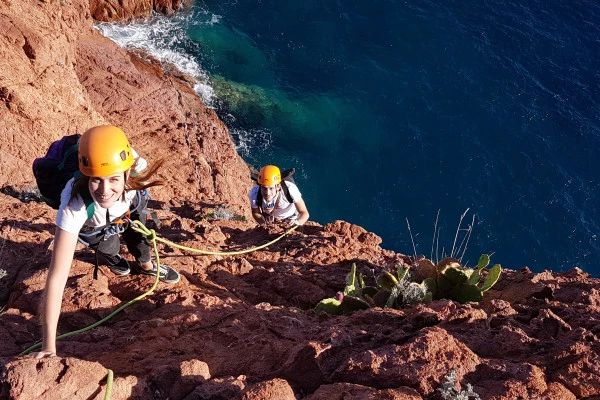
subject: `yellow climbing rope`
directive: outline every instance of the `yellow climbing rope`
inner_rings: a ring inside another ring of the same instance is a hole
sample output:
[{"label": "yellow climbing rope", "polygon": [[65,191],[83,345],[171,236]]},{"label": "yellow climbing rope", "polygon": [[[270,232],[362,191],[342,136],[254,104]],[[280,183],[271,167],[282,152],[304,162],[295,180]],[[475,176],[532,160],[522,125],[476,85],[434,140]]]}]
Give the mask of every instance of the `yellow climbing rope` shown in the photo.
[{"label": "yellow climbing rope", "polygon": [[[278,241],[299,227],[301,225],[296,225],[275,239],[263,245],[257,247],[239,251],[227,252],[220,252],[208,251],[182,246],[157,236],[155,231],[148,228],[139,221],[130,221],[131,228],[145,235],[153,244],[154,251],[157,265],[161,265],[156,241],[160,241],[171,246],[185,250],[198,253],[212,255],[235,255],[247,253],[259,250],[268,246]],[[122,305],[106,317],[87,327],[57,336],[57,340],[61,339],[90,330],[100,325],[108,320],[130,305],[142,299],[152,293],[158,285],[159,279],[160,268],[157,268],[157,272],[154,283],[148,291]],[[42,343],[40,342],[23,351],[19,356],[23,356],[40,347]]]},{"label": "yellow climbing rope", "polygon": [[222,252],[202,250],[179,245],[175,243],[157,236],[154,230],[148,228],[139,221],[130,221],[131,227],[134,230],[145,235],[150,240],[154,242],[159,241],[173,247],[192,252],[209,255],[236,255],[253,252],[269,246],[275,243],[299,227],[301,225],[296,225],[275,239],[263,245],[245,250],[226,252]]},{"label": "yellow climbing rope", "polygon": [[113,375],[113,371],[110,369],[108,369],[107,382],[106,390],[104,399],[106,400],[110,400],[111,399],[112,391]]}]

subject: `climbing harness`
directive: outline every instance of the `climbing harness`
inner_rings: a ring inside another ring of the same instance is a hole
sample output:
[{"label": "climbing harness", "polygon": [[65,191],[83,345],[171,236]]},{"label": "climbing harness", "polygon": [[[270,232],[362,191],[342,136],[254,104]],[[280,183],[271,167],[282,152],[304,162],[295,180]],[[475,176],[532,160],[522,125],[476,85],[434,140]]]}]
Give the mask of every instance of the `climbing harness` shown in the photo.
[{"label": "climbing harness", "polygon": [[[151,216],[157,227],[161,225],[154,211],[150,211],[145,208],[145,204],[152,198],[147,190],[138,190],[135,197],[132,201],[131,207],[126,213],[110,222],[110,216],[108,208],[105,219],[106,223],[104,227],[97,228],[89,231],[84,228],[78,235],[78,241],[86,246],[95,250],[95,265],[93,273],[94,279],[97,280],[100,261],[98,252],[99,242],[92,245],[85,240],[92,240],[101,236],[101,241],[106,241],[112,236],[120,234],[124,232],[129,227],[131,214],[137,212],[141,214],[146,214]],[[93,210],[93,202],[92,207]]]},{"label": "climbing harness", "polygon": [[132,201],[132,207],[123,215],[109,223],[110,217],[107,210],[106,222],[108,223],[104,226],[88,231],[81,232],[78,234],[80,242],[86,246],[90,245],[81,238],[86,237],[94,237],[101,234],[104,234],[104,240],[113,235],[123,233],[128,226],[131,214],[137,212],[150,215],[157,227],[159,227],[160,223],[154,211],[150,211],[144,208],[139,210],[144,200],[147,201],[153,198],[147,190],[136,190],[136,196]]}]

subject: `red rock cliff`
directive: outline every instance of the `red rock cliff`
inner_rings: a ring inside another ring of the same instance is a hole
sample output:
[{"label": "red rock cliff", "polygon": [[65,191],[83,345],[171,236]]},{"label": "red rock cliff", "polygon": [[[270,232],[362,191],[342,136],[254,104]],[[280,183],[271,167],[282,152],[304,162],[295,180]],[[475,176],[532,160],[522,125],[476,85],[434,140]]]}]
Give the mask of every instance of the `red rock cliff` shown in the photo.
[{"label": "red rock cliff", "polygon": [[[561,274],[506,270],[481,303],[460,304],[445,299],[400,310],[373,308],[348,316],[328,317],[310,311],[320,300],[341,290],[352,263],[368,278],[384,269],[392,271],[405,256],[382,249],[380,237],[341,220],[323,227],[312,222],[265,249],[236,256],[196,255],[169,245],[159,245],[161,259],[183,273],[178,285],[159,284],[155,291],[97,328],[58,341],[59,356],[40,360],[16,356],[39,339],[38,309],[50,256],[48,248],[53,236],[55,211],[42,203],[21,201],[34,184],[30,163],[45,152],[49,143],[67,133],[81,132],[97,124],[110,123],[124,128],[136,149],[152,162],[164,156],[167,161],[160,174],[169,184],[153,191],[152,205],[163,223],[157,235],[183,246],[220,251],[247,249],[269,242],[283,232],[277,228],[264,230],[249,222],[208,218],[218,205],[249,217],[246,200],[251,183],[249,169],[237,154],[228,131],[212,110],[206,108],[187,83],[163,72],[160,64],[122,49],[93,29],[93,21],[147,16],[152,8],[168,14],[188,1],[6,0],[0,1],[0,269],[7,274],[0,278],[0,399],[104,399],[107,369],[115,371],[112,399],[389,399],[436,399],[449,372],[455,371],[457,388],[471,384],[482,399],[600,399],[600,282],[577,269]],[[93,254],[83,249],[77,251],[65,292],[59,333],[71,332],[98,321],[152,286],[153,278],[138,276],[117,277],[102,266],[99,280],[92,280]]]}]

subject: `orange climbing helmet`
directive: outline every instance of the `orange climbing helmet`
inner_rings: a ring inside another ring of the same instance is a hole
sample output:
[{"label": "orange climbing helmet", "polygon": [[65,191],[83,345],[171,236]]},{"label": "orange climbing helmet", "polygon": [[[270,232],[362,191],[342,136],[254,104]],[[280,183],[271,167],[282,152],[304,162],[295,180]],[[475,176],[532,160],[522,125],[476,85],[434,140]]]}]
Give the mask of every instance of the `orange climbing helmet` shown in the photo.
[{"label": "orange climbing helmet", "polygon": [[126,171],[133,165],[134,159],[129,142],[124,132],[116,126],[104,125],[92,128],[86,131],[80,138],[78,151],[79,167],[81,173],[87,176],[100,177],[109,176]]},{"label": "orange climbing helmet", "polygon": [[281,183],[281,174],[280,170],[277,166],[271,165],[267,165],[262,167],[259,173],[257,182],[261,185],[269,186]]}]

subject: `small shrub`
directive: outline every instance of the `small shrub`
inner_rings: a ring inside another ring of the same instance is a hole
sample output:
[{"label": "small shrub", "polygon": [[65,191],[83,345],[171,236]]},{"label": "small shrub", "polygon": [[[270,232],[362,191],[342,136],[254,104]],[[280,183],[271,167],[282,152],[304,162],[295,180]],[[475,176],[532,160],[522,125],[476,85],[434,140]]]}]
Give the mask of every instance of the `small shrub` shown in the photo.
[{"label": "small shrub", "polygon": [[232,211],[225,206],[219,205],[214,208],[214,210],[202,217],[205,218],[215,220],[229,220],[245,222],[247,221],[245,216],[241,215],[237,215]]},{"label": "small shrub", "polygon": [[441,394],[442,398],[445,400],[481,400],[479,395],[473,391],[471,384],[467,384],[467,390],[459,391],[456,387],[456,371],[452,370],[449,374],[445,376],[445,380],[442,384],[442,387],[437,389]]},{"label": "small shrub", "polygon": [[223,206],[217,206],[212,213],[214,215],[212,215],[214,219],[225,220],[232,220],[235,215],[235,213],[227,208]]},{"label": "small shrub", "polygon": [[35,202],[44,202],[39,191],[36,187],[21,187],[19,188],[11,185],[7,185],[0,188],[0,192],[9,196],[16,198],[24,203]]}]

